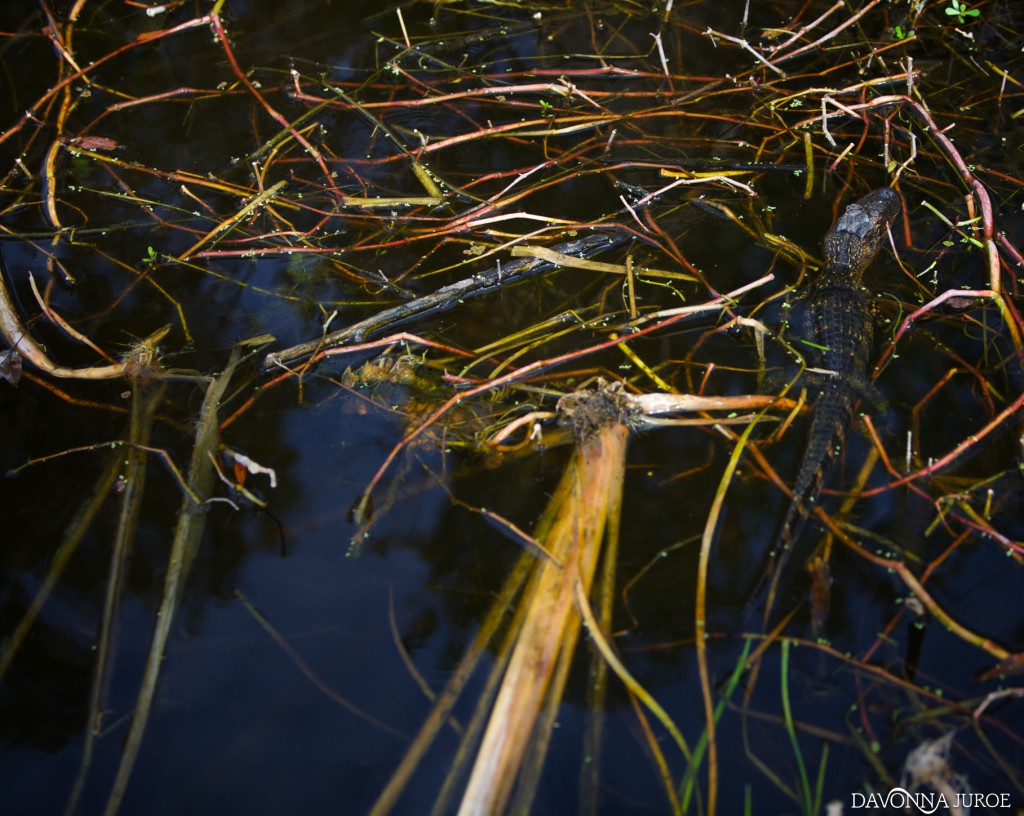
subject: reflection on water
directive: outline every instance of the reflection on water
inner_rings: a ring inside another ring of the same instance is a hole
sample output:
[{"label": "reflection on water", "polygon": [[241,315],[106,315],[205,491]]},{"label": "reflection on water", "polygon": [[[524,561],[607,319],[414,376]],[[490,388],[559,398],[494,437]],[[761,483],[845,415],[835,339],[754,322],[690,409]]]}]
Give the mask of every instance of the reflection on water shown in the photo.
[{"label": "reflection on water", "polygon": [[[923,619],[901,612],[912,598],[904,579],[836,543],[827,643],[813,643],[804,605],[785,632],[805,645],[770,648],[735,690],[726,684],[755,625],[742,609],[787,500],[756,456],[746,456],[728,493],[708,572],[710,685],[727,704],[717,724],[718,812],[797,812],[822,770],[824,800],[899,784],[903,759],[920,741],[956,731],[950,763],[977,790],[1024,800],[1021,708],[1011,695],[995,698],[977,723],[970,714],[1006,680],[982,674],[1020,647],[1020,491],[1013,421],[933,476],[882,489],[976,435],[1022,391],[1009,331],[991,300],[946,304],[884,352],[905,314],[950,288],[988,289],[987,268],[957,170],[912,117],[891,108],[829,121],[831,145],[814,117],[826,88],[859,88],[841,97],[847,107],[896,90],[857,83],[902,75],[901,59],[946,59],[962,37],[937,8],[910,20],[907,9],[880,10],[776,72],[708,28],[772,49],[781,28],[810,23],[828,6],[759,2],[743,29],[741,4],[684,4],[668,17],[610,5],[514,4],[227,3],[223,11],[230,52],[217,43],[215,24],[187,3],[150,16],[138,5],[85,5],[71,28],[65,10],[9,2],[0,13],[6,88],[0,154],[0,251],[12,300],[45,351],[66,366],[96,365],[97,354],[41,315],[28,270],[55,312],[115,357],[165,324],[166,385],[151,424],[138,517],[124,521],[139,475],[127,461],[133,386],[122,382],[54,381],[31,369],[16,389],[0,382],[3,486],[0,508],[11,525],[0,548],[0,628],[10,639],[59,562],[63,570],[3,677],[0,698],[5,813],[60,813],[82,777],[78,813],[102,813],[123,755],[156,622],[206,382],[193,376],[221,373],[236,342],[268,332],[279,351],[510,260],[507,242],[555,244],[600,219],[633,231],[634,262],[678,276],[638,275],[632,295],[640,314],[702,302],[774,272],[770,289],[629,346],[648,369],[613,348],[467,401],[402,449],[374,491],[370,523],[353,513],[388,454],[446,400],[518,365],[584,348],[628,330],[630,296],[621,278],[565,269],[405,327],[448,348],[396,344],[328,358],[300,376],[263,368],[255,351],[241,363],[220,406],[221,442],[257,465],[250,474],[219,455],[214,502],[199,511],[206,526],[173,622],[144,739],[126,791],[122,813],[367,813],[385,787],[522,551],[482,509],[531,530],[568,459],[561,446],[487,455],[474,443],[598,374],[649,393],[662,381],[683,392],[727,395],[778,392],[795,374],[791,358],[769,337],[764,374],[752,328],[719,328],[737,314],[778,327],[786,288],[807,274],[838,205],[915,161],[899,179],[909,216],[895,236],[902,266],[888,255],[869,275],[879,314],[878,438],[889,459],[869,473],[846,528],[873,554],[897,554],[936,602]],[[695,746],[706,724],[693,640],[699,540],[734,443],[709,426],[637,434],[630,444],[612,632],[620,658]],[[999,82],[1019,70],[1020,10],[998,2],[964,24],[999,67],[994,79],[953,65],[916,79],[992,196],[1000,229],[1019,245],[1020,211],[1012,158],[1020,146],[1015,90]],[[666,792],[629,694],[610,682],[597,813],[666,813]],[[572,671],[533,811],[563,813],[578,809],[590,680],[583,659]],[[485,681],[474,674],[395,810],[423,814],[442,787]],[[768,422],[754,434],[764,458],[788,484],[803,446],[801,421],[774,444]],[[624,208],[618,181],[655,191],[673,182],[661,169],[716,176],[689,179],[649,204]],[[854,432],[834,488],[851,489],[874,443]],[[343,197],[398,199],[431,195],[423,170],[440,186],[442,205],[347,206]],[[108,666],[93,692],[107,593],[115,597]],[[798,566],[782,604],[797,607],[808,583]],[[799,760],[783,717],[783,685],[799,732]],[[686,763],[665,739],[669,775],[679,785]],[[706,807],[707,760],[697,775]],[[807,180],[804,132],[816,174]],[[84,775],[87,731],[97,734]],[[130,547],[113,546],[126,522]],[[825,498],[837,518],[843,497]]]}]

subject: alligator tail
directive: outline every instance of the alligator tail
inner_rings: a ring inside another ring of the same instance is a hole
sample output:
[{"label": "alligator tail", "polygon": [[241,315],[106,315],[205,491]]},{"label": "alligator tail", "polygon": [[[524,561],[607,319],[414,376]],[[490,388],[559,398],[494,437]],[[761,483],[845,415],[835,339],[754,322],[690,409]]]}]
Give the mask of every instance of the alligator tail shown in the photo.
[{"label": "alligator tail", "polygon": [[[805,527],[845,443],[853,407],[853,396],[848,385],[830,379],[818,397],[813,410],[807,445],[792,491],[792,498],[781,528],[768,555],[768,561],[747,604],[748,615],[768,597],[770,606],[764,611],[767,619],[771,603],[777,591],[779,579],[793,555]],[[804,541],[802,549],[811,550],[815,541]]]}]

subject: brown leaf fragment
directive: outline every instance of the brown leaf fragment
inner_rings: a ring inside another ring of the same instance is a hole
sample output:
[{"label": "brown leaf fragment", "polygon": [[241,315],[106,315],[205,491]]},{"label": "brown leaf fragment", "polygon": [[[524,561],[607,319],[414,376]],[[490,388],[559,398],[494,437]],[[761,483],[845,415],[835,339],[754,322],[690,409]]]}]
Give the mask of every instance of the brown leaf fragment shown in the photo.
[{"label": "brown leaf fragment", "polygon": [[0,352],[0,377],[16,387],[22,375],[22,359],[20,354],[14,350]]},{"label": "brown leaf fragment", "polygon": [[831,572],[828,563],[824,558],[819,557],[812,560],[808,565],[808,570],[811,576],[810,598],[812,630],[817,637],[822,635],[830,610],[830,591],[832,580]]},{"label": "brown leaf fragment", "polygon": [[83,136],[66,140],[69,146],[86,150],[101,150],[112,151],[121,149],[123,146],[115,140],[110,138],[99,136]]}]

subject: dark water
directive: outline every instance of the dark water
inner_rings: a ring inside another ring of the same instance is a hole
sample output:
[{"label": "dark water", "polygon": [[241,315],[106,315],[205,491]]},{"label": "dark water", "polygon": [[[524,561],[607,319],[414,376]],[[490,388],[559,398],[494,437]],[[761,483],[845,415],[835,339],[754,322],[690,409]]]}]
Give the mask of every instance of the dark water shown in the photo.
[{"label": "dark water", "polygon": [[[744,34],[742,3],[677,3],[670,22],[627,4],[401,4],[402,19],[419,50],[404,54],[397,4],[228,2],[222,18],[247,89],[206,23],[140,45],[135,38],[197,19],[206,6],[187,2],[152,18],[134,4],[86,4],[72,35],[78,66],[124,50],[33,109],[66,76],[36,4],[8,2],[0,12],[4,139],[0,146],[0,248],[8,287],[22,316],[40,314],[24,274],[31,269],[56,311],[115,356],[166,323],[165,367],[217,374],[237,341],[270,332],[275,350],[316,337],[332,311],[331,330],[487,267],[465,263],[474,242],[494,245],[558,220],[582,224],[609,214],[632,228],[613,180],[658,189],[661,164],[757,170],[734,178],[756,189],[756,200],[722,182],[675,188],[650,209],[664,240],[633,246],[644,264],[681,271],[664,247],[674,244],[705,282],[640,283],[641,309],[695,304],[773,271],[777,280],[735,310],[777,326],[782,293],[801,273],[763,234],[779,235],[815,256],[841,202],[889,180],[881,157],[887,115],[896,165],[919,153],[900,181],[909,218],[896,237],[906,272],[886,253],[869,275],[878,297],[880,357],[901,317],[942,291],[987,288],[985,257],[935,215],[968,222],[962,180],[910,114],[892,109],[832,124],[836,149],[812,126],[817,178],[806,200],[801,119],[815,116],[821,93],[793,102],[790,94],[897,74],[907,54],[927,71],[917,86],[992,196],[999,231],[1021,246],[1020,93],[999,71],[1021,80],[1021,15],[1013,3],[989,4],[960,28],[938,6],[910,21],[906,10],[882,5],[821,52],[786,64],[787,78],[755,67],[751,54],[701,35],[708,27],[759,43],[762,31],[814,20],[825,4],[756,3]],[[619,353],[589,357],[549,374],[547,394],[520,391],[472,401],[449,429],[402,454],[375,494],[375,521],[365,536],[349,513],[385,458],[425,409],[450,397],[457,359],[423,369],[416,383],[359,383],[341,374],[372,356],[366,352],[329,360],[305,377],[258,392],[273,376],[243,362],[220,416],[257,401],[222,433],[222,443],[277,473],[276,489],[258,474],[245,482],[267,505],[213,503],[165,654],[152,713],[121,813],[364,813],[372,806],[432,706],[400,658],[403,649],[432,690],[445,686],[520,549],[464,505],[493,509],[526,530],[536,522],[567,458],[558,447],[494,463],[470,449],[469,439],[519,401],[552,407],[551,393],[596,372],[654,389]],[[988,694],[1020,685],[1017,678],[978,679],[998,661],[931,619],[914,659],[915,626],[901,611],[910,592],[897,576],[836,545],[828,652],[808,644],[789,650],[788,691],[812,783],[827,743],[824,802],[899,784],[905,757],[921,741],[956,732],[949,764],[975,789],[1024,807],[1024,708],[1012,695],[996,699],[977,723],[970,716]],[[705,724],[692,638],[698,541],[732,444],[710,427],[650,431],[630,441],[614,632],[622,660],[695,744]],[[901,556],[955,622],[1013,653],[1024,649],[1021,486],[1013,419],[941,474],[858,500],[851,520],[870,549]],[[122,493],[113,493],[91,525],[0,685],[0,811],[15,814],[62,812],[82,762],[97,641]],[[61,541],[125,436],[131,388],[122,382],[58,382],[39,373],[14,388],[0,382],[1,467],[75,450],[16,472],[2,486],[0,628],[13,632],[47,575]],[[976,300],[919,322],[878,376],[880,434],[895,469],[905,473],[906,432],[914,430],[915,471],[980,430],[1021,392],[1005,326],[993,306]],[[121,757],[159,606],[182,492],[163,460],[150,455],[141,517],[128,559],[96,748],[77,811],[102,813]],[[799,767],[781,718],[783,652],[776,643],[732,698],[719,723],[720,813],[798,813]],[[709,573],[712,683],[724,684],[756,624],[741,615],[786,499],[748,457],[730,490]],[[473,350],[569,309],[621,321],[623,290],[616,280],[566,270],[407,327],[419,335]],[[785,383],[785,355],[770,342],[768,385],[760,385],[752,333],[716,330],[717,315],[637,341],[632,348],[680,391],[743,394]],[[624,690],[611,683],[599,813],[669,813],[654,761]],[[570,680],[533,812],[559,814],[578,810],[587,680],[582,660]],[[187,379],[167,383],[149,444],[187,470],[203,386]],[[544,136],[544,116],[559,126],[596,108],[549,91],[467,96],[428,108],[398,103],[430,94],[558,82],[561,75],[598,102],[604,119],[591,127]],[[454,190],[444,208],[340,209],[331,186],[350,196],[424,196],[410,166],[414,154]],[[395,812],[428,813],[460,742],[443,729]],[[62,135],[107,138],[118,147],[60,151],[56,175],[60,238],[44,214],[44,169],[62,103],[71,105]],[[528,193],[447,240],[430,232],[507,187]],[[95,365],[97,356],[40,319],[30,330],[63,365]],[[283,180],[285,192],[185,259],[181,256],[255,194]],[[762,451],[784,479],[792,479],[801,446],[801,424]],[[323,155],[329,176],[293,141],[265,150],[283,130],[252,92],[256,90]],[[520,362],[583,347],[604,336],[599,328],[554,340]],[[851,486],[871,442],[854,432],[836,486]],[[524,134],[445,144],[444,139],[539,118]],[[917,39],[867,62],[871,39],[892,44],[895,26],[916,27]],[[467,723],[484,679],[479,670],[454,710]],[[1006,297],[1016,303],[1018,270],[1004,254]],[[798,565],[786,589],[791,607],[807,586]],[[805,608],[786,633],[813,641]],[[665,80],[652,33],[660,33],[673,80]],[[273,625],[287,649],[263,629],[242,596]],[[904,87],[842,96],[851,105]],[[704,204],[727,206],[755,236]],[[174,91],[173,96],[112,111],[111,106]],[[663,741],[676,781],[683,760]],[[877,465],[868,488],[893,480]],[[852,156],[825,172],[849,143]],[[63,30],[69,9],[52,9]]]}]

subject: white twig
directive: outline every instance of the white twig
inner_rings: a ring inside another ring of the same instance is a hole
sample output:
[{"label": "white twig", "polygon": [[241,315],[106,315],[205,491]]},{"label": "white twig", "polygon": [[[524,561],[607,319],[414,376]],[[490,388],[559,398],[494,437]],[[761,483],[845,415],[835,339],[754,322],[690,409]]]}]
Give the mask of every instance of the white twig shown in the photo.
[{"label": "white twig", "polygon": [[641,222],[634,208],[623,195],[619,195],[619,199],[630,213],[636,222],[644,232],[650,232],[649,228]]},{"label": "white twig", "polygon": [[916,135],[912,130],[909,135],[911,140],[911,151],[909,156],[897,169],[893,176],[893,181],[897,180],[906,168],[915,160],[917,155],[916,142]]},{"label": "white twig", "polygon": [[806,33],[820,24],[832,14],[836,11],[840,9],[845,5],[844,0],[837,0],[837,2],[818,18],[790,35],[791,36],[784,41],[770,48],[769,51],[774,54],[787,47]]},{"label": "white twig", "polygon": [[849,19],[815,41],[784,55],[774,54],[773,56],[778,59],[789,59],[813,49],[839,34],[840,32],[853,25],[862,17],[873,8],[881,2],[881,0],[872,0],[859,11],[850,17]]},{"label": "white twig", "polygon": [[785,72],[774,65],[749,44],[747,40],[731,36],[714,30],[709,27],[705,32],[710,38],[714,44],[714,37],[718,37],[738,45],[753,55],[758,61],[762,63],[781,77],[785,77]]},{"label": "white twig", "polygon": [[660,33],[652,33],[651,35],[655,42],[658,52],[664,75],[667,80],[671,80],[666,58]]},{"label": "white twig", "polygon": [[854,142],[850,142],[847,146],[839,155],[835,160],[829,167],[829,172],[834,172],[837,166],[848,153],[852,150],[854,146]]}]

